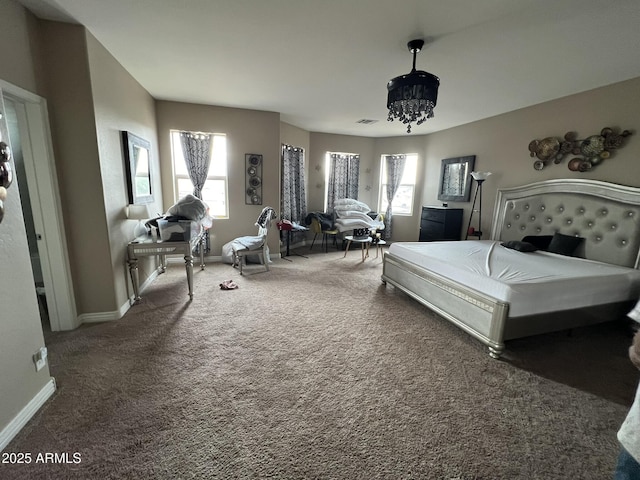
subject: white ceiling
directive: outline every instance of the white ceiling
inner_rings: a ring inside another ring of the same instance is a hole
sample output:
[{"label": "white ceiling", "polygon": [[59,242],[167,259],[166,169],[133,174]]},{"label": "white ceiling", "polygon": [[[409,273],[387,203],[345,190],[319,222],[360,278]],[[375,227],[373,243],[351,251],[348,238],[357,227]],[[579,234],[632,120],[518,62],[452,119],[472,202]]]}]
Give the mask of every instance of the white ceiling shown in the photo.
[{"label": "white ceiling", "polygon": [[[640,76],[640,0],[82,0],[18,0],[37,15],[48,19],[74,21],[85,26],[154,98],[280,112],[284,121],[310,131],[378,137],[406,135],[404,125],[386,120],[386,83],[393,77],[410,72],[412,60],[405,43],[414,38],[431,38],[417,58],[417,68],[440,76],[441,84],[435,118],[412,130],[414,135],[434,132],[597,87]],[[378,122],[366,126],[356,123],[359,119],[372,119]]]}]

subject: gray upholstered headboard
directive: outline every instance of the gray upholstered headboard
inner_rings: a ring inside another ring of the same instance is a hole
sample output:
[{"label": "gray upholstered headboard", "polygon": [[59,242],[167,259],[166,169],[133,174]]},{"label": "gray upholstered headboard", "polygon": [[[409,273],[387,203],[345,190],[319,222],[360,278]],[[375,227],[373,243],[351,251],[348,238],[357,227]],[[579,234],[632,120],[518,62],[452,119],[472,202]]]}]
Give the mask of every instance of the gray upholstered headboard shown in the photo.
[{"label": "gray upholstered headboard", "polygon": [[575,179],[557,179],[517,187],[498,190],[492,228],[492,240],[520,240],[527,235],[552,235],[556,232],[585,238],[579,256],[608,263],[638,268],[640,260],[640,188],[629,187],[599,181]]}]

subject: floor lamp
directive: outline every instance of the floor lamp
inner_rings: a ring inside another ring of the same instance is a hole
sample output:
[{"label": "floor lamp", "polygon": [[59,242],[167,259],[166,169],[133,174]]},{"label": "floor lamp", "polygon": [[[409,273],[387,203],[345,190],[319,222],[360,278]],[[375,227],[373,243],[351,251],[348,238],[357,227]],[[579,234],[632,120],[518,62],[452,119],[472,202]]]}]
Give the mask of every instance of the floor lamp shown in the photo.
[{"label": "floor lamp", "polygon": [[[480,241],[482,238],[482,225],[481,221],[482,207],[482,187],[484,182],[492,172],[478,172],[471,172],[471,175],[477,183],[473,202],[466,235],[465,240],[470,236],[477,237]],[[471,227],[472,220],[475,212],[476,212],[475,207],[479,196],[478,219],[478,231]]]}]

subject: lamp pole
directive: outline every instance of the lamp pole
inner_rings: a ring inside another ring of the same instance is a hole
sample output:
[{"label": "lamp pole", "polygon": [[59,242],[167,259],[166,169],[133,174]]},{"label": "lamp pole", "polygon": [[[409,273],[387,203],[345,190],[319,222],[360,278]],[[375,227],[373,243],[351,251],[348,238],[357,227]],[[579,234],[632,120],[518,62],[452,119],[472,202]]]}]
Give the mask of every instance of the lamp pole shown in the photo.
[{"label": "lamp pole", "polygon": [[[482,189],[483,183],[486,179],[492,173],[488,172],[471,172],[471,176],[477,183],[476,189],[472,206],[472,209],[470,214],[468,226],[465,238],[466,241],[470,235],[478,237],[478,241],[482,239],[482,225],[481,221],[482,219],[481,215],[482,209]],[[472,220],[475,212],[475,207],[478,196],[480,197],[479,202],[478,216],[479,220],[478,230],[471,233],[470,232]]]}]

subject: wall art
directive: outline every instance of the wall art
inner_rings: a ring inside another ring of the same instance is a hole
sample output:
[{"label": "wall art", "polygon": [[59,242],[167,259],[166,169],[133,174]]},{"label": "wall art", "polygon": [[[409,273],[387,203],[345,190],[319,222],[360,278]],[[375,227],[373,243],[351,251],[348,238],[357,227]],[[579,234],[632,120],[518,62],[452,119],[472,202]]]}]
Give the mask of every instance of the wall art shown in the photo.
[{"label": "wall art", "polygon": [[549,137],[539,140],[534,140],[529,143],[530,156],[536,158],[533,165],[534,169],[541,170],[550,164],[559,164],[568,156],[572,157],[568,162],[567,166],[571,171],[584,172],[588,171],[610,157],[619,148],[623,146],[624,139],[632,133],[628,129],[618,133],[611,128],[605,126],[598,135],[592,135],[580,140],[575,132],[567,132],[563,138]]}]

